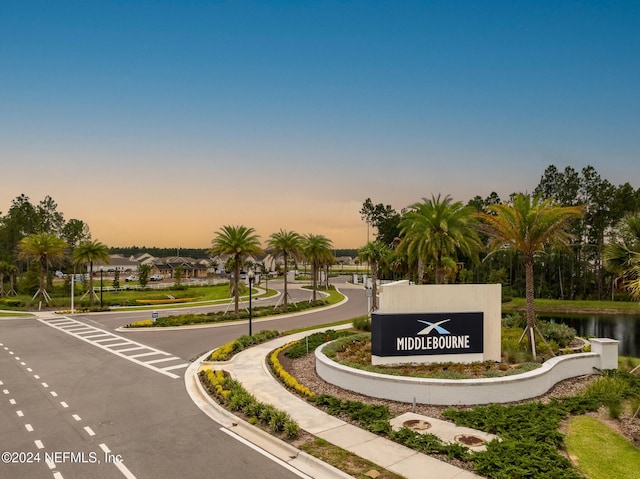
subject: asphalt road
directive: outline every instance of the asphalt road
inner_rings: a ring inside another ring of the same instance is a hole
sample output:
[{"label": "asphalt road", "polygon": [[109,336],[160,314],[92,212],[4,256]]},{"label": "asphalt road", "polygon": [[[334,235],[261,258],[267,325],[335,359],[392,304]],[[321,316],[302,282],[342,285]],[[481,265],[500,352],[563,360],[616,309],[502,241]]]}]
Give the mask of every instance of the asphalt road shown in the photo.
[{"label": "asphalt road", "polygon": [[[179,330],[115,332],[116,328],[132,321],[130,313],[120,314],[109,313],[37,320],[30,318],[0,319],[0,451],[3,455],[0,464],[0,478],[204,478],[293,478],[299,476],[250,447],[232,439],[192,403],[185,389],[183,377],[186,366],[193,358],[249,331],[246,321],[216,327]],[[285,330],[350,318],[366,313],[366,299],[362,288],[351,289],[344,285],[350,301],[336,308],[269,321],[254,321],[253,330],[270,329]]]}]

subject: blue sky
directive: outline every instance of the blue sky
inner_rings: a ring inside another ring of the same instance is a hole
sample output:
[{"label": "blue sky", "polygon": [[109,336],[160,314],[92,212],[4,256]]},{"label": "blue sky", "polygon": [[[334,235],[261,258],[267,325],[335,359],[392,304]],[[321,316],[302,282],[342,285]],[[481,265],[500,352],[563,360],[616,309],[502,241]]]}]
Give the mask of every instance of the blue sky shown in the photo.
[{"label": "blue sky", "polygon": [[52,195],[67,218],[81,218],[90,225],[94,237],[110,245],[206,247],[222,224],[242,224],[254,227],[264,238],[281,228],[328,235],[337,247],[359,247],[366,241],[366,228],[357,213],[367,196],[399,209],[432,194],[448,194],[461,201],[495,191],[504,198],[514,191],[532,191],[548,164],[579,169],[590,164],[608,181],[639,186],[640,114],[640,3],[635,1],[330,1],[326,2],[120,1],[5,1],[0,4],[0,156],[2,171],[0,211],[6,212],[12,199],[24,192],[35,202]]}]

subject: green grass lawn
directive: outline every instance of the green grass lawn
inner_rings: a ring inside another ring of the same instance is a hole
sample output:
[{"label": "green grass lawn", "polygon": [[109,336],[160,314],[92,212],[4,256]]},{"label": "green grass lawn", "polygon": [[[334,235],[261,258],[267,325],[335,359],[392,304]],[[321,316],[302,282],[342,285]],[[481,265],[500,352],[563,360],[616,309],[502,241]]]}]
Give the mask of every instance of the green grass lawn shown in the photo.
[{"label": "green grass lawn", "polygon": [[576,416],[569,421],[568,430],[565,440],[567,451],[577,464],[578,468],[590,479],[640,479],[640,450],[634,446],[622,436],[618,434],[596,419],[588,416]]}]

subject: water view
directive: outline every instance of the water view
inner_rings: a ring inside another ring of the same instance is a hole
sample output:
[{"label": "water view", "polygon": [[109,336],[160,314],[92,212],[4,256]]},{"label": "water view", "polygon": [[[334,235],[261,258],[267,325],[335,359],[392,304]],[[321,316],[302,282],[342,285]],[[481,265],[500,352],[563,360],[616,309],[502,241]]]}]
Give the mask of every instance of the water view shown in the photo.
[{"label": "water view", "polygon": [[619,346],[619,354],[622,356],[640,357],[640,315],[620,314],[555,314],[548,316],[539,315],[540,319],[554,322],[567,324],[576,330],[578,335],[584,337],[596,337],[611,338],[620,341]]}]

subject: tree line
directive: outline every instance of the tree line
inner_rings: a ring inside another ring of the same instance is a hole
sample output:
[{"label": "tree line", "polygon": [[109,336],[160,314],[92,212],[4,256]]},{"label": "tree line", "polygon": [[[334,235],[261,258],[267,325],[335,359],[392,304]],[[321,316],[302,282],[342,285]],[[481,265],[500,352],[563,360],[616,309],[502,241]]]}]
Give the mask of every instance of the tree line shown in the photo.
[{"label": "tree line", "polygon": [[[561,170],[550,164],[529,196],[543,202],[548,200],[561,207],[581,207],[582,215],[570,224],[568,234],[570,239],[562,249],[550,243],[535,255],[536,273],[536,297],[574,299],[605,299],[613,297],[627,298],[629,291],[623,287],[622,270],[611,263],[607,269],[606,253],[608,245],[615,245],[626,239],[627,257],[636,246],[628,225],[630,219],[640,211],[640,189],[636,189],[628,182],[617,186],[602,178],[591,165],[578,171],[569,166]],[[480,220],[479,214],[495,214],[496,205],[512,205],[519,193],[512,193],[503,201],[497,193],[493,192],[485,198],[477,195],[464,205],[448,197],[434,196],[397,211],[390,205],[376,204],[369,198],[364,202],[359,214],[374,233],[374,239],[391,248],[394,254],[379,272],[389,278],[408,278],[418,282],[502,283],[506,295],[524,297],[526,290],[526,274],[521,252],[514,248],[504,247],[496,251],[486,248],[490,238],[482,228],[471,228],[457,240],[459,245],[453,254],[442,255],[442,241],[456,234],[456,230],[438,232],[435,223],[452,221],[445,214],[453,210],[471,217],[468,221]],[[433,222],[434,234],[425,242],[407,240],[407,235],[415,237],[418,230],[426,228],[429,222]],[[420,255],[424,256],[425,261],[411,261]]]}]

